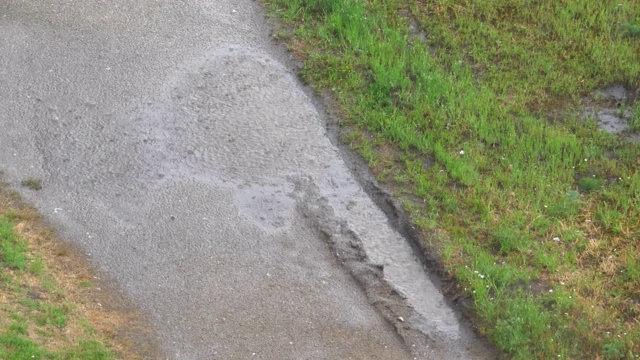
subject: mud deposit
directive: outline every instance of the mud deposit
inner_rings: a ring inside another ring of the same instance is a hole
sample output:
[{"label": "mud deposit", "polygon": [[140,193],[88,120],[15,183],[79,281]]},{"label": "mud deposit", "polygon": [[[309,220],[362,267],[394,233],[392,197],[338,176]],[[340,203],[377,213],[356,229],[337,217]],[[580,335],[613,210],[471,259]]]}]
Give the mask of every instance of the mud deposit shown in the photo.
[{"label": "mud deposit", "polygon": [[602,90],[596,91],[595,95],[597,104],[586,106],[581,116],[586,119],[590,118],[596,120],[599,127],[606,132],[616,134],[620,134],[627,142],[637,143],[640,139],[640,134],[630,128],[630,122],[633,115],[630,109],[636,96],[629,90],[621,85],[614,85],[610,87]]}]

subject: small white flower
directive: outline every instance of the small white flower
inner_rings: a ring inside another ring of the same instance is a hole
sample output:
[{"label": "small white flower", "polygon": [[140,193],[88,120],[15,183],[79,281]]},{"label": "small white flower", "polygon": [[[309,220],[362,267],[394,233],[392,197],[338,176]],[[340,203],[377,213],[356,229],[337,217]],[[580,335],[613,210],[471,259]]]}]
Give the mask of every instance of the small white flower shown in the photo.
[{"label": "small white flower", "polygon": [[553,289],[549,289],[549,293],[552,293],[553,291]]},{"label": "small white flower", "polygon": [[464,155],[465,152],[463,151],[465,150],[461,150],[460,153],[460,155]]}]

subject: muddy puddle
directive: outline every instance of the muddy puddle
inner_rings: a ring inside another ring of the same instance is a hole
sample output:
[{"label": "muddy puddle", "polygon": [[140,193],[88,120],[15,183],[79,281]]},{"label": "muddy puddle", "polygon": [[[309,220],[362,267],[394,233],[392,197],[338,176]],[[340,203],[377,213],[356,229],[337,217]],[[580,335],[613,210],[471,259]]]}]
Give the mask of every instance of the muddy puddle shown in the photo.
[{"label": "muddy puddle", "polygon": [[632,91],[621,85],[614,85],[604,89],[596,91],[594,96],[595,101],[585,107],[582,113],[582,119],[594,119],[602,131],[618,135],[627,142],[636,143],[640,142],[640,133],[631,126],[634,115],[632,109],[634,105],[634,98],[638,97]]},{"label": "muddy puddle", "polygon": [[[421,329],[427,336],[441,340],[458,341],[465,337],[455,312],[448,306],[444,297],[433,284],[420,261],[415,255],[409,243],[398,233],[387,226],[388,220],[383,212],[371,205],[371,201],[356,182],[354,182],[349,173],[333,171],[320,181],[320,190],[338,218],[348,219],[348,225],[360,241],[370,261],[384,269],[384,279],[394,286],[406,299],[411,307],[418,313],[412,320],[414,325]],[[344,167],[339,159],[330,168],[337,169]]]}]

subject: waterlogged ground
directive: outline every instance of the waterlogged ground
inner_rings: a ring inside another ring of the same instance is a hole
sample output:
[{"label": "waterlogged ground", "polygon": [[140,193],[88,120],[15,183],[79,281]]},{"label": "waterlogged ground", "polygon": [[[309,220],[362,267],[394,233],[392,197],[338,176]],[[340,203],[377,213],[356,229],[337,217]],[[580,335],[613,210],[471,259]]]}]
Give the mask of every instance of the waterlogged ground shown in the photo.
[{"label": "waterlogged ground", "polygon": [[597,100],[586,100],[585,103],[597,103],[585,106],[582,116],[586,121],[595,120],[602,131],[622,136],[620,138],[630,142],[635,143],[640,139],[640,129],[637,124],[640,107],[634,104],[634,99],[639,97],[624,86],[620,85],[615,85],[608,88],[597,91],[594,96]]}]

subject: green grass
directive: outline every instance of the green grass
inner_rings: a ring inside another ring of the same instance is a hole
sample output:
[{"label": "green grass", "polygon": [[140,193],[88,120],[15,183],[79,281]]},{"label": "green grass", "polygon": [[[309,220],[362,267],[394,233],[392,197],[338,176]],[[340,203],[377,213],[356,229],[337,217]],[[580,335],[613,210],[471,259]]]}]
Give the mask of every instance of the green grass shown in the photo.
[{"label": "green grass", "polygon": [[[40,255],[32,255],[27,242],[15,232],[13,220],[17,215],[13,212],[0,217],[0,271],[3,275],[0,284],[0,295],[7,305],[0,308],[0,359],[13,360],[29,359],[78,360],[90,359],[101,360],[114,359],[116,355],[101,343],[93,339],[96,332],[87,333],[87,337],[72,342],[67,339],[66,345],[46,346],[51,341],[60,342],[59,338],[68,331],[72,305],[64,301],[51,299],[61,298],[61,292],[52,284],[45,288],[44,283],[54,284],[51,279],[47,279],[50,275]],[[83,323],[79,326],[88,326]]]},{"label": "green grass", "polygon": [[80,341],[75,345],[64,350],[60,351],[49,351],[45,349],[40,345],[26,336],[24,325],[18,325],[14,324],[5,332],[0,334],[0,358],[7,360],[22,360],[41,359],[64,360],[104,360],[113,359],[113,354],[100,343],[92,340],[86,341]]},{"label": "green grass", "polygon": [[0,217],[0,265],[11,269],[20,270],[25,268],[27,261],[27,247],[26,242],[13,233],[13,224],[9,221],[7,217]]},{"label": "green grass", "polygon": [[639,18],[634,21],[631,21],[622,25],[621,27],[624,34],[629,37],[640,37],[640,18]]},{"label": "green grass", "polygon": [[[600,131],[595,122],[581,119],[581,101],[602,102],[594,94],[595,89],[619,83],[636,90],[640,85],[640,42],[635,30],[640,11],[637,1],[553,0],[422,1],[414,0],[263,0],[272,15],[280,18],[294,33],[285,39],[293,53],[306,61],[300,77],[319,91],[331,91],[344,121],[345,139],[366,158],[380,180],[404,199],[431,250],[439,252],[443,266],[457,279],[461,294],[472,299],[484,333],[500,348],[515,358],[634,358],[640,354],[640,284],[636,275],[640,249],[640,146]],[[426,42],[410,32],[409,22],[416,21],[424,32]],[[631,129],[638,129],[638,104],[628,104],[632,109]]]},{"label": "green grass", "polygon": [[636,105],[632,108],[631,113],[631,115],[630,126],[632,130],[640,131],[640,103],[636,103]]}]

